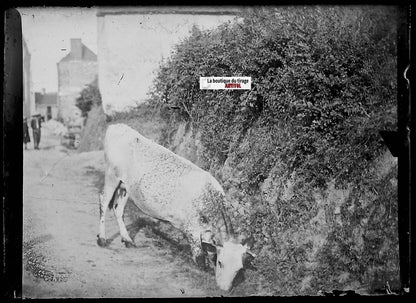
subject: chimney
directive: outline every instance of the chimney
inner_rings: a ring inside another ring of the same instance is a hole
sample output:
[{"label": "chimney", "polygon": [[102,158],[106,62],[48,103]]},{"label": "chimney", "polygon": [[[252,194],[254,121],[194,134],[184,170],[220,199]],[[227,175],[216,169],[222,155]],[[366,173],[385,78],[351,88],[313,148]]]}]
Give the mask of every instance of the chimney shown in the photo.
[{"label": "chimney", "polygon": [[45,88],[42,88],[42,93],[44,96],[46,92]]},{"label": "chimney", "polygon": [[71,51],[70,51],[74,59],[81,60],[82,58],[82,46],[81,39],[77,38],[78,39],[70,39],[71,43]]}]

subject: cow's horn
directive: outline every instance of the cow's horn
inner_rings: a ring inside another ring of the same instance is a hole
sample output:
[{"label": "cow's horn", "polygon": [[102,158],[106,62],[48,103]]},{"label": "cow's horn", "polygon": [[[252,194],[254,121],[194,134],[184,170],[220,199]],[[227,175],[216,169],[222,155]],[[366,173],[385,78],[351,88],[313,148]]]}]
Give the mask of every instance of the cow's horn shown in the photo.
[{"label": "cow's horn", "polygon": [[249,250],[247,250],[246,253],[248,253],[250,255],[254,258],[256,257],[256,254]]}]

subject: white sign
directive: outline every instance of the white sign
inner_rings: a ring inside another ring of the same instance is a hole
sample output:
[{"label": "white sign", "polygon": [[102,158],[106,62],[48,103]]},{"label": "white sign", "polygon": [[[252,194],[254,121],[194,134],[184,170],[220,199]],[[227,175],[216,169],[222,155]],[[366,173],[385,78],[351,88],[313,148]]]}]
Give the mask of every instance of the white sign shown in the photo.
[{"label": "white sign", "polygon": [[200,90],[206,89],[215,90],[223,89],[228,90],[226,89],[235,90],[251,90],[251,77],[200,77]]}]

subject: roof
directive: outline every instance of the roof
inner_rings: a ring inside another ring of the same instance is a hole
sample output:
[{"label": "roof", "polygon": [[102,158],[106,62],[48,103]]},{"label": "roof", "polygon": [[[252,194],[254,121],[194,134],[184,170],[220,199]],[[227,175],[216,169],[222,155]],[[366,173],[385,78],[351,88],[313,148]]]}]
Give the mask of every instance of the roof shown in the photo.
[{"label": "roof", "polygon": [[[83,44],[82,45],[82,55],[81,57],[83,61],[97,61],[97,55],[91,50]],[[73,53],[71,52],[69,52],[66,56],[58,62],[71,61],[75,59]]]},{"label": "roof", "polygon": [[191,14],[214,15],[235,15],[239,14],[244,10],[244,6],[215,6],[217,7],[211,6],[134,6],[136,7],[130,6],[131,7],[125,6],[127,7],[99,7],[97,10],[97,17],[101,17],[107,15],[115,15],[138,14]]},{"label": "roof", "polygon": [[57,93],[46,93],[44,94],[37,92],[35,94],[35,103],[38,105],[56,105],[57,103]]}]

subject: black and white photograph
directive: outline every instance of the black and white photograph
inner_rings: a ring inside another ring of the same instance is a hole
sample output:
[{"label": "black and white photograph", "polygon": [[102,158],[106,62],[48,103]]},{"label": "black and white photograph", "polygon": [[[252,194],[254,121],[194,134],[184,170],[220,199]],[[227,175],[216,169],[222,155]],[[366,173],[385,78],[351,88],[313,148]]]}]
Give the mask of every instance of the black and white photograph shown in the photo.
[{"label": "black and white photograph", "polygon": [[279,296],[350,296],[401,295],[409,293],[409,210],[400,188],[409,162],[401,162],[402,149],[393,147],[402,126],[399,98],[400,38],[401,18],[407,19],[402,7],[376,5],[177,6],[17,7],[21,19],[23,86],[22,114],[23,192],[21,298],[161,298]]}]

